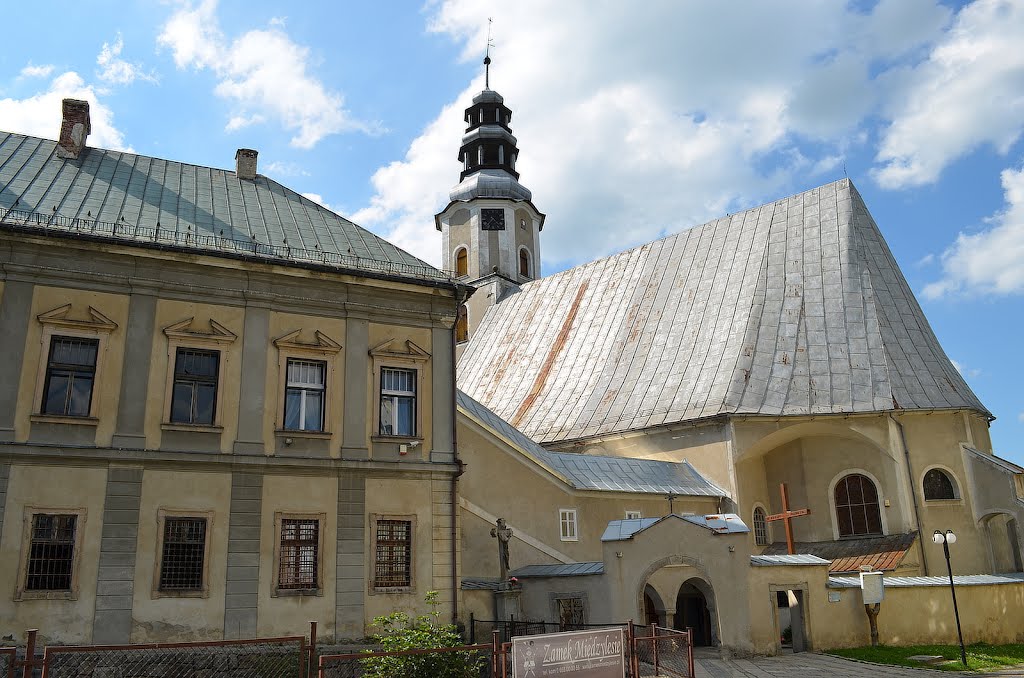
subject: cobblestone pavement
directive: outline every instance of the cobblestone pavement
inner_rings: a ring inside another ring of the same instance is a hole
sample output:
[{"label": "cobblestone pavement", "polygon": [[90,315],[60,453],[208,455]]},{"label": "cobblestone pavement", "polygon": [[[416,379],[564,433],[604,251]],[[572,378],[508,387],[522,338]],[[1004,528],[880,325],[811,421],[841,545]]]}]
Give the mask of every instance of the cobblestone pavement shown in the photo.
[{"label": "cobblestone pavement", "polygon": [[[695,654],[696,678],[807,678],[821,676],[832,678],[932,678],[965,675],[957,672],[884,666],[853,661],[829,655],[810,653],[791,654],[774,657],[759,657],[748,659],[721,659],[717,650],[698,648]],[[992,674],[965,674],[972,675],[1024,676],[1024,669]]]}]

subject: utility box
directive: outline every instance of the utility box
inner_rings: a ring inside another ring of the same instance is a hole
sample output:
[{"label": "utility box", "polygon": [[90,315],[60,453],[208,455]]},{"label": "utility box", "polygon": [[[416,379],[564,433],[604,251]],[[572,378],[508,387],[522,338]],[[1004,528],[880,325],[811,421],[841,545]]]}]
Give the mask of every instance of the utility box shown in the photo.
[{"label": "utility box", "polygon": [[860,577],[863,602],[866,606],[881,603],[884,597],[884,589],[883,572],[877,571],[871,572],[861,572]]}]

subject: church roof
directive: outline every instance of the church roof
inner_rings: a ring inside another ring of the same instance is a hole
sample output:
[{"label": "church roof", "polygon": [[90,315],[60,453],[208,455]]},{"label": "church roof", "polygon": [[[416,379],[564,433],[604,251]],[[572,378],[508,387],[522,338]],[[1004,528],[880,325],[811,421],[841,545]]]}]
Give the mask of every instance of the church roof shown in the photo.
[{"label": "church roof", "polygon": [[[804,542],[794,542],[794,550],[799,554],[808,554],[831,562],[829,568],[830,573],[858,572],[867,567],[877,571],[892,571],[899,567],[907,553],[913,546],[918,536],[917,530],[912,532],[891,534],[880,537],[846,538],[838,541]],[[763,552],[763,556],[779,556],[787,553],[787,544],[777,542],[768,545]]]},{"label": "church roof", "polygon": [[277,182],[258,174],[254,180],[238,179],[235,172],[98,148],[86,148],[78,159],[60,159],[55,154],[56,141],[0,131],[0,216],[5,225],[70,237],[92,239],[167,250],[198,251],[219,256],[263,260],[286,265],[314,266],[363,273],[433,281],[446,281],[448,276],[394,245]]},{"label": "church roof", "polygon": [[489,309],[459,362],[459,387],[540,443],[552,443],[730,414],[803,415],[918,409],[966,408],[988,413],[946,356],[858,191],[845,179],[695,227],[681,233],[523,285],[522,290]]},{"label": "church roof", "polygon": [[601,538],[602,542],[627,540],[657,524],[670,519],[679,519],[709,530],[717,534],[742,534],[749,533],[749,529],[737,514],[727,513],[706,515],[684,515],[672,514],[655,518],[625,519],[613,520],[609,522]]},{"label": "church roof", "polygon": [[648,494],[691,496],[725,496],[725,492],[705,478],[689,462],[675,462],[548,451],[481,404],[460,391],[457,394],[457,404],[460,410],[501,437],[535,463],[576,489]]}]

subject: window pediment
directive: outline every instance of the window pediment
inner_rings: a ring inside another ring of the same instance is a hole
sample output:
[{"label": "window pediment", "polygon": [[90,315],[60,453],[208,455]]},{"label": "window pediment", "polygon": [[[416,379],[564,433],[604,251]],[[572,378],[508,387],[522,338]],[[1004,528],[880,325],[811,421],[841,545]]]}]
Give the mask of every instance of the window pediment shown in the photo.
[{"label": "window pediment", "polygon": [[118,325],[92,306],[88,307],[87,318],[79,318],[71,317],[72,304],[68,303],[41,314],[37,318],[41,324],[96,332],[109,333],[116,329]]},{"label": "window pediment", "polygon": [[238,336],[213,319],[209,319],[210,330],[205,330],[192,326],[196,318],[192,317],[166,327],[162,330],[167,337],[193,342],[197,340],[223,344],[233,343]]},{"label": "window pediment", "polygon": [[274,340],[274,345],[280,349],[286,349],[317,352],[323,354],[334,354],[342,350],[342,345],[319,330],[313,331],[313,341],[302,341],[302,329],[296,329]]},{"label": "window pediment", "polygon": [[421,362],[425,362],[429,360],[432,355],[410,340],[402,342],[396,339],[390,339],[375,346],[369,350],[369,355],[378,358],[388,358],[410,360]]}]

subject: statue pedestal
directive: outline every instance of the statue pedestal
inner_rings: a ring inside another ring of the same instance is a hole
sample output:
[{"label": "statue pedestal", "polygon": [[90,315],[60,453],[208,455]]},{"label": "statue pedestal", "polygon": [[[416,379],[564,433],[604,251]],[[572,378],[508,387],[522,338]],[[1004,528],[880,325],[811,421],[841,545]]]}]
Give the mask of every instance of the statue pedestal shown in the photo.
[{"label": "statue pedestal", "polygon": [[513,617],[517,620],[522,620],[521,592],[521,588],[517,587],[501,588],[495,592],[496,612],[496,620],[506,621]]}]

